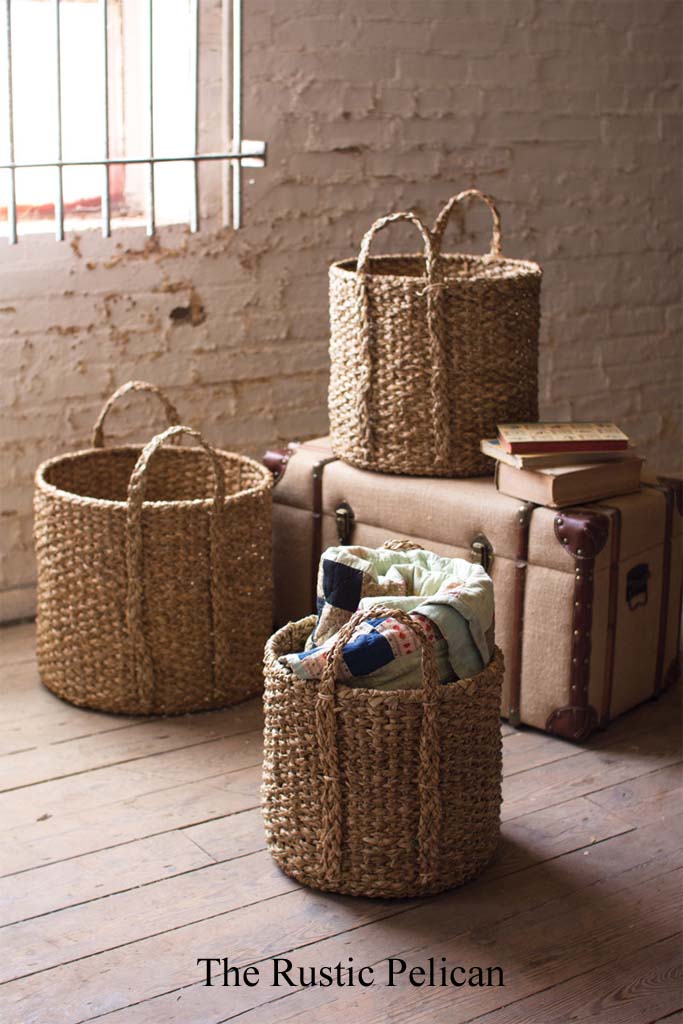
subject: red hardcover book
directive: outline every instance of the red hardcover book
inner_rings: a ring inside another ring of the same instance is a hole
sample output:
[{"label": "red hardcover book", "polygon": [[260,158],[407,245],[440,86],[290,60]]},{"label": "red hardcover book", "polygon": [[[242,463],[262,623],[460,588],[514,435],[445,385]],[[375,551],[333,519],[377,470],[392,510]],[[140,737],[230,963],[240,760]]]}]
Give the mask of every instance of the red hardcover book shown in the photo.
[{"label": "red hardcover book", "polygon": [[566,452],[595,452],[620,451],[628,448],[629,439],[614,423],[510,423],[498,425],[498,433],[501,444],[506,451],[512,454]]}]

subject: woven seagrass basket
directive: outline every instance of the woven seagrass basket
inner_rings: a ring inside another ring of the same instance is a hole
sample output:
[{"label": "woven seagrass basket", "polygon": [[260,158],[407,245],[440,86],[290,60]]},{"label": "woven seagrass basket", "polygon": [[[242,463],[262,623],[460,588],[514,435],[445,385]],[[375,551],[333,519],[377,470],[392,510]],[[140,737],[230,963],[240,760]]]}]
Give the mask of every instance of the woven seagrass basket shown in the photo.
[{"label": "woven seagrass basket", "polygon": [[[118,390],[106,404],[95,428],[92,448],[51,459],[40,466],[36,474],[34,533],[38,567],[37,655],[41,679],[49,689],[74,704],[125,714],[173,714],[220,707],[245,699],[262,689],[262,650],[271,629],[271,473],[250,458],[213,449],[198,432],[177,424],[177,411],[152,385],[133,381]],[[134,446],[103,448],[103,421],[112,403],[129,391],[149,390],[160,397],[172,425],[142,448]],[[187,434],[197,447],[164,446]]]},{"label": "woven seagrass basket", "polygon": [[[479,449],[480,439],[495,436],[497,423],[538,420],[538,346],[541,270],[536,263],[501,256],[500,218],[493,200],[475,189],[455,195],[441,211],[431,231],[412,213],[396,213],[377,220],[363,238],[358,259],[334,263],[330,269],[331,371],[329,393],[330,433],[335,455],[360,468],[398,474],[465,477],[490,474],[489,462]],[[493,216],[492,244],[487,256],[442,253],[443,232],[454,209],[469,196],[485,202]],[[387,225],[400,220],[413,223],[422,235],[425,255],[369,255],[374,235]]]},{"label": "woven seagrass basket", "polygon": [[[464,688],[458,681],[443,686],[438,682],[432,647],[418,623],[395,609],[374,607],[368,612],[357,612],[339,632],[320,683],[296,678],[277,658],[301,650],[316,620],[313,616],[280,629],[267,644],[265,658],[265,742],[262,798],[268,848],[279,866],[294,879],[314,888],[370,897],[404,897],[441,891],[473,878],[492,857],[499,838],[501,791],[501,740],[499,714],[503,659],[497,648],[491,663]],[[382,691],[334,685],[342,649],[360,621],[383,614],[393,615],[415,631],[422,646],[423,689]]]}]

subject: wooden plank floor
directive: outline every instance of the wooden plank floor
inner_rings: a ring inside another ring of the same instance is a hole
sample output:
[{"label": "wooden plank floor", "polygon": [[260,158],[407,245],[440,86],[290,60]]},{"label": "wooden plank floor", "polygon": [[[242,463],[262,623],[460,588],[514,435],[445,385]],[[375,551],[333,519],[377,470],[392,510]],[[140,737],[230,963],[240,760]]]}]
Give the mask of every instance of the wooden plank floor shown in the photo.
[{"label": "wooden plank floor", "polygon": [[[0,1020],[5,1024],[71,1024],[95,1020],[110,1024],[274,1024],[278,1022],[544,1024],[593,1021],[602,1024],[681,1024],[680,906],[682,853],[680,688],[632,712],[582,746],[503,726],[505,768],[502,842],[495,860],[477,882],[439,897],[409,901],[373,901],[325,895],[301,888],[279,872],[265,851],[259,808],[261,712],[258,700],[227,711],[162,720],[115,717],[70,707],[39,686],[33,655],[33,626],[1,630],[0,843]],[[403,958],[409,966],[439,964],[504,968],[504,987],[413,987],[402,977],[392,989],[384,985],[387,957]],[[375,964],[375,987],[272,988],[270,957],[286,956],[295,967]],[[263,981],[254,987],[205,987],[197,958],[228,956],[234,965],[259,965]]]}]

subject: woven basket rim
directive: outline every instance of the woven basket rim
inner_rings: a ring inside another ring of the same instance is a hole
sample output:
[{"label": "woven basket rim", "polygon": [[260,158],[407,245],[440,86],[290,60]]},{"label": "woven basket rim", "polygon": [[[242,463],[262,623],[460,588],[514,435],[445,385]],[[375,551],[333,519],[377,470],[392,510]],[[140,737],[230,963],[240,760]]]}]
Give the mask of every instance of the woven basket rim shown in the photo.
[{"label": "woven basket rim", "polygon": [[[457,262],[469,261],[481,264],[482,268],[496,264],[506,264],[518,272],[516,276],[542,277],[542,269],[539,264],[533,261],[505,256],[497,257],[487,254],[445,253],[440,257],[448,266],[448,261]],[[330,263],[330,273],[337,272],[355,280],[357,276],[357,257],[351,257]],[[424,262],[424,252],[405,253],[375,254],[369,257],[370,269],[374,262],[379,260],[388,261],[392,260],[403,261],[407,259],[416,259]],[[428,278],[424,274],[420,276],[402,274],[380,273],[371,273],[367,276],[386,280],[426,282]],[[446,283],[453,279],[446,276]]]},{"label": "woven basket rim", "polygon": [[[276,642],[280,639],[282,633],[294,627],[301,629],[313,627],[318,618],[313,615],[284,626],[271,636],[266,645],[264,660],[265,664],[266,690],[268,685],[268,676],[273,673],[301,694],[314,695],[319,692],[319,680],[300,680],[288,667],[281,664],[278,659],[283,653],[294,653],[290,651],[281,651],[275,653]],[[383,690],[340,685],[335,688],[335,697],[341,702],[360,700],[373,701],[373,706],[377,706],[378,699],[393,705],[397,703],[423,703],[423,688]],[[500,677],[503,671],[503,654],[499,647],[495,646],[493,654],[488,664],[478,674],[460,682],[475,683],[472,692],[468,692],[455,680],[439,687],[439,700],[475,700],[479,686]]]},{"label": "woven basket rim", "polygon": [[[36,488],[50,497],[80,505],[88,505],[93,507],[125,510],[129,503],[125,500],[118,500],[98,498],[69,491],[48,482],[45,478],[46,471],[52,467],[68,461],[72,461],[95,454],[102,457],[143,452],[144,445],[129,444],[102,448],[88,448],[62,454],[43,461],[36,470],[34,480]],[[225,505],[247,496],[260,494],[265,490],[272,490],[273,478],[270,470],[248,456],[215,448],[217,454],[233,462],[244,464],[258,471],[262,478],[262,483],[225,495]],[[158,509],[183,507],[188,508],[211,508],[214,503],[214,497],[181,500],[143,501],[143,507]],[[203,453],[203,449],[195,446],[186,446],[174,448],[169,446],[163,450],[178,453]]]}]

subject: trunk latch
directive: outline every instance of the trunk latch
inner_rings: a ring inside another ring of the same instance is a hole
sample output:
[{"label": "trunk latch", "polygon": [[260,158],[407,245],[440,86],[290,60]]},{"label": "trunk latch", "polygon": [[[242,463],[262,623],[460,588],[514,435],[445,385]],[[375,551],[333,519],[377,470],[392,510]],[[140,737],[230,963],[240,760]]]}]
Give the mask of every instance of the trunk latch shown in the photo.
[{"label": "trunk latch", "polygon": [[482,534],[477,534],[472,541],[470,550],[471,552],[472,561],[481,565],[486,572],[489,571],[493,558],[493,548],[490,542],[486,536]]},{"label": "trunk latch", "polygon": [[347,545],[350,543],[355,523],[355,515],[350,505],[346,502],[342,502],[335,510],[335,516],[338,539],[341,545]]}]

